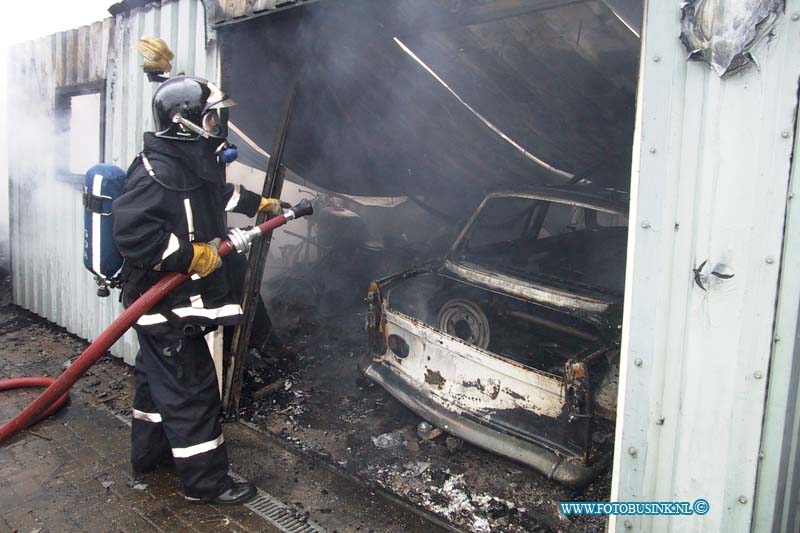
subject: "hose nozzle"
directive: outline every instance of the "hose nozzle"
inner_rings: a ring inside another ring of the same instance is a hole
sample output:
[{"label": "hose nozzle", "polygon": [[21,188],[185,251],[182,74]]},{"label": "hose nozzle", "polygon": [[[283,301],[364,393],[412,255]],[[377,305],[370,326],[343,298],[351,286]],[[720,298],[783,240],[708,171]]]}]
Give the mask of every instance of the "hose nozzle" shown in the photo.
[{"label": "hose nozzle", "polygon": [[285,216],[287,220],[298,219],[313,214],[313,207],[311,203],[308,199],[304,199],[290,209],[284,212],[284,216]]},{"label": "hose nozzle", "polygon": [[[232,228],[227,236],[233,249],[238,253],[243,254],[249,252],[253,240],[261,236],[265,230],[258,226],[248,229],[236,228]],[[287,221],[293,220],[313,214],[313,207],[311,203],[308,199],[303,199],[293,207],[285,211],[282,216]]]}]

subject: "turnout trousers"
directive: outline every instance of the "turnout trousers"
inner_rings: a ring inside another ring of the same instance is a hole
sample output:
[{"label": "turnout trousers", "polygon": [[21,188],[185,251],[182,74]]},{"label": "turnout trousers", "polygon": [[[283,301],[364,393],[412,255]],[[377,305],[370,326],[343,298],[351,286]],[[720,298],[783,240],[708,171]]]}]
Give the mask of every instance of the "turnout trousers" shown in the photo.
[{"label": "turnout trousers", "polygon": [[141,473],[149,471],[173,458],[186,497],[204,499],[213,498],[230,488],[234,482],[228,474],[228,459],[219,417],[221,405],[213,360],[203,335],[187,336],[177,328],[174,333],[159,335],[144,334],[137,331],[140,347],[135,363],[134,375],[135,391],[133,406],[131,462],[134,471]]}]

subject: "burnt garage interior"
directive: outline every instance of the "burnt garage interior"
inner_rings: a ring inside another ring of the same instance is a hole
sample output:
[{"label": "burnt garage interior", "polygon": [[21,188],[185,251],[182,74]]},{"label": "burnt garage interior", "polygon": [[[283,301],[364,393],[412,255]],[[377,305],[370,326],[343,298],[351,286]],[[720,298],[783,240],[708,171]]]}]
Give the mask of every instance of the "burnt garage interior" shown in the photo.
[{"label": "burnt garage interior", "polygon": [[[558,500],[608,500],[615,394],[593,382],[593,424],[581,424],[578,436],[529,427],[534,439],[551,439],[557,454],[592,467],[592,483],[580,488],[564,486],[524,464],[489,452],[420,425],[423,419],[362,373],[375,354],[366,329],[370,282],[417,267],[425,272],[394,288],[389,307],[466,343],[541,373],[565,379],[565,364],[580,354],[606,385],[614,382],[625,265],[625,233],[643,3],[637,0],[553,1],[414,0],[323,0],[219,26],[222,86],[239,103],[230,114],[241,159],[229,175],[263,175],[289,92],[295,91],[284,152],[283,198],[310,197],[317,212],[308,222],[274,237],[261,290],[272,322],[256,321],[238,416],[325,464],[469,530],[559,528]],[[534,225],[537,213],[513,200],[491,204],[472,222],[485,223],[490,246],[453,246],[489,193],[548,190],[574,199],[562,216],[563,235],[613,217],[614,239],[566,247],[556,261],[537,263],[535,273],[572,295],[596,291],[611,303],[603,317],[530,302],[523,295],[441,274],[444,263],[469,254],[498,276],[519,274],[512,269],[524,247],[506,252],[521,224]],[[607,210],[584,209],[581,221],[575,220],[575,195],[601,199]],[[576,528],[602,528],[600,519],[582,516],[569,523]]]}]

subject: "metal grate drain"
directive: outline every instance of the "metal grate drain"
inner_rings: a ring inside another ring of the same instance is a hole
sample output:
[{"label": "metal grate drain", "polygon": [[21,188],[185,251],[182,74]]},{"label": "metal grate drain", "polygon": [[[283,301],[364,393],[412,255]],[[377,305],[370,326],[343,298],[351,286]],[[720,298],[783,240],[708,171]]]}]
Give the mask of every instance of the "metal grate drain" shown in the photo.
[{"label": "metal grate drain", "polygon": [[[296,517],[292,509],[264,491],[257,489],[258,495],[244,506],[283,532],[290,533],[326,533],[326,529],[320,525],[308,519],[304,520]],[[132,422],[131,416],[116,414],[117,419],[130,426]],[[234,472],[230,472],[231,477],[239,482],[246,480]]]},{"label": "metal grate drain", "polygon": [[[256,498],[245,504],[245,507],[269,522],[277,528],[284,532],[293,533],[307,533],[311,532],[320,533],[325,533],[327,530],[323,527],[310,520],[297,518],[293,510],[272,496],[259,489]],[[238,481],[243,481],[243,478],[232,472],[231,476]]]},{"label": "metal grate drain", "polygon": [[310,521],[305,521],[298,519],[290,509],[282,503],[276,500],[272,497],[263,493],[259,490],[257,497],[245,505],[249,509],[271,523],[283,532],[299,533],[314,532],[322,533],[326,531],[323,527]]}]

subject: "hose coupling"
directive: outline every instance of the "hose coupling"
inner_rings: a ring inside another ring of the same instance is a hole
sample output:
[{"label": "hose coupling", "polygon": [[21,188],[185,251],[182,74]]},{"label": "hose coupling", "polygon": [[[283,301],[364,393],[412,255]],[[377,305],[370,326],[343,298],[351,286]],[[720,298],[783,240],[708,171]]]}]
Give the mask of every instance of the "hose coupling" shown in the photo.
[{"label": "hose coupling", "polygon": [[256,236],[260,235],[260,232],[256,227],[249,230],[245,230],[240,228],[233,228],[229,231],[228,238],[235,251],[240,254],[244,254],[250,251],[252,241]]}]

